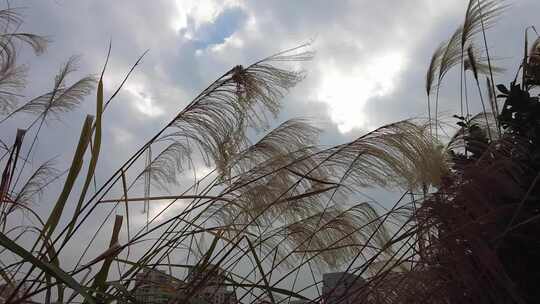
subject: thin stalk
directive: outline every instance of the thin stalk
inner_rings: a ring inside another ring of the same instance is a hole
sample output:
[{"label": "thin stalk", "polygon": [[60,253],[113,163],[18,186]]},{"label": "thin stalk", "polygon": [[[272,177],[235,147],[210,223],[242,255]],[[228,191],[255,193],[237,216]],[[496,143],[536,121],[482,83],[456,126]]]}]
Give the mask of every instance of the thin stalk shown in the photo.
[{"label": "thin stalk", "polygon": [[464,74],[464,80],[465,100],[466,112],[466,116],[465,116],[467,120],[469,119],[470,115],[469,103],[468,98],[468,94],[467,77],[465,72]]},{"label": "thin stalk", "polygon": [[[492,86],[492,89],[494,93],[496,92],[495,88],[492,65],[491,64],[491,59],[488,46],[485,28],[484,20],[484,16],[483,14],[480,0],[477,0],[479,12],[480,12],[480,16],[484,46],[486,50],[486,53],[489,70],[490,78]],[[498,118],[499,112],[500,114],[497,102],[495,102],[495,110],[497,114],[496,124],[499,137],[501,136],[501,130],[500,123]]]},{"label": "thin stalk", "polygon": [[427,100],[428,118],[429,126],[430,136],[432,136],[432,127],[431,110],[431,105],[430,94],[427,95]]},{"label": "thin stalk", "polygon": [[482,92],[478,78],[475,77],[476,82],[480,99],[482,105],[484,117],[485,119],[487,131],[490,142],[493,140],[491,133],[489,122],[486,109]]}]

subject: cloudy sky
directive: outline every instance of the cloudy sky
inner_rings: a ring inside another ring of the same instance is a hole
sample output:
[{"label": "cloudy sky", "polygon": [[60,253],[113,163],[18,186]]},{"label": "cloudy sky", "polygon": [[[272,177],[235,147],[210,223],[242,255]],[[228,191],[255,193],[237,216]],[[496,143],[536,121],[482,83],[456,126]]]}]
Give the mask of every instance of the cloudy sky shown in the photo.
[{"label": "cloudy sky", "polygon": [[[424,77],[432,53],[439,43],[448,38],[462,21],[468,0],[307,1],[181,0],[134,1],[130,0],[98,1],[37,0],[33,1],[10,0],[11,7],[20,7],[26,21],[21,29],[48,36],[52,41],[46,53],[38,57],[27,56],[22,59],[31,68],[30,83],[26,95],[30,97],[50,89],[54,76],[60,65],[73,55],[80,55],[79,76],[99,73],[105,59],[108,43],[112,40],[112,55],[105,79],[105,96],[111,95],[130,67],[143,52],[150,50],[105,115],[104,136],[105,157],[100,158],[100,178],[104,179],[127,158],[126,151],[135,151],[204,88],[223,73],[239,63],[245,65],[279,51],[311,40],[316,55],[313,61],[301,64],[308,77],[284,99],[284,107],[277,122],[293,117],[308,117],[325,131],[320,141],[326,145],[342,143],[386,123],[408,118],[427,116]],[[495,64],[507,68],[510,72],[497,77],[497,82],[507,82],[521,59],[524,27],[537,23],[540,2],[533,0],[514,0],[505,15],[487,35]],[[60,159],[70,159],[71,151],[65,147],[74,147],[85,114],[95,112],[92,97],[81,108],[43,131],[47,140],[40,142],[36,157],[60,155]],[[450,116],[457,113],[457,78],[450,73],[441,91],[441,113]],[[473,112],[480,106],[473,103]]]},{"label": "cloudy sky", "polygon": [[[97,73],[103,63],[109,38],[113,45],[111,64],[106,77],[106,89],[113,90],[130,66],[145,49],[149,52],[108,115],[113,116],[107,128],[109,140],[126,145],[139,144],[161,125],[167,121],[208,83],[236,64],[246,64],[270,54],[312,40],[316,58],[302,67],[308,71],[308,78],[287,97],[281,119],[296,116],[313,117],[326,131],[328,140],[341,141],[394,120],[426,115],[423,79],[430,55],[439,42],[447,38],[462,19],[466,0],[437,1],[431,0],[390,1],[272,1],[212,0],[122,1],[85,1],[45,0],[40,1],[11,1],[12,6],[25,7],[26,24],[24,28],[50,37],[53,42],[44,56],[27,59],[39,80],[34,81],[31,89],[45,89],[60,64],[72,55],[82,55],[80,73]],[[519,59],[523,27],[534,23],[540,3],[532,0],[515,0],[507,15],[490,34],[489,39],[495,57],[500,59],[498,64],[512,68]],[[453,112],[450,104],[441,106],[443,111]]]},{"label": "cloudy sky", "polygon": [[[106,114],[104,145],[98,179],[104,179],[128,157],[127,151],[134,151],[164,125],[203,88],[233,66],[239,64],[245,65],[271,54],[311,40],[316,55],[313,61],[301,64],[309,76],[284,99],[284,107],[278,121],[293,117],[309,117],[326,132],[322,136],[322,144],[334,144],[344,142],[383,124],[406,118],[426,116],[426,100],[424,92],[424,76],[431,54],[438,44],[449,37],[462,20],[467,0],[420,0],[338,1],[308,0],[302,1],[280,0],[154,0],[150,1],[116,0],[69,1],[65,0],[10,0],[11,7],[20,7],[25,18],[23,30],[48,36],[52,42],[46,53],[38,57],[24,56],[23,60],[32,70],[26,95],[30,97],[49,89],[60,65],[73,55],[81,55],[78,76],[99,73],[105,59],[108,43],[112,41],[111,61],[105,77],[105,96],[111,94],[130,67],[143,52],[149,51]],[[523,28],[537,23],[540,2],[536,0],[514,0],[506,14],[487,35],[496,64],[513,71],[498,78],[499,82],[506,82],[516,67],[522,53]],[[58,154],[61,160],[71,158],[71,148],[75,145],[85,113],[94,113],[93,99],[89,98],[80,111],[67,115],[62,122],[54,122],[44,131],[47,139],[39,141],[39,151],[48,158]],[[456,114],[454,87],[450,81],[442,90],[441,111],[448,114]],[[6,139],[10,136],[4,127],[2,134]]]}]

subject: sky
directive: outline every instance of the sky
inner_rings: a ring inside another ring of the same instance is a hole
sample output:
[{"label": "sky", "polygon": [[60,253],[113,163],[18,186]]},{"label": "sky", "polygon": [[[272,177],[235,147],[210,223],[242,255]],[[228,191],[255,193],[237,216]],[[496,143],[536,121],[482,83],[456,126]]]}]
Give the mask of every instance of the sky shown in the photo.
[{"label": "sky", "polygon": [[[424,83],[425,73],[432,53],[439,43],[448,38],[462,21],[467,0],[382,0],[376,1],[268,0],[154,0],[150,1],[116,0],[73,1],[61,0],[10,0],[10,7],[20,7],[25,20],[22,30],[47,36],[51,42],[46,53],[38,57],[27,54],[21,59],[31,70],[26,96],[31,97],[50,88],[56,71],[71,55],[80,55],[78,76],[99,73],[105,60],[108,44],[112,42],[111,59],[105,75],[105,95],[110,96],[125,74],[141,54],[148,52],[105,116],[103,154],[98,172],[98,180],[104,180],[134,151],[163,126],[199,92],[215,79],[237,64],[245,65],[279,51],[309,42],[316,54],[313,61],[300,64],[308,76],[284,98],[282,111],[275,123],[294,117],[307,117],[324,130],[321,139],[323,146],[343,143],[379,126],[399,120],[427,116]],[[521,59],[524,27],[537,23],[540,2],[536,0],[514,0],[505,15],[488,33],[488,42],[496,64],[512,72],[496,77],[498,82],[507,82]],[[43,131],[47,139],[38,142],[40,155],[57,156],[60,164],[68,164],[72,151],[66,148],[75,146],[85,114],[94,112],[94,100],[90,96],[80,110],[66,115],[62,121],[52,123]],[[441,112],[450,115],[457,113],[455,87],[456,81],[450,81],[441,88]],[[45,204],[39,208],[50,211],[50,205]],[[12,138],[3,129],[2,138]]]},{"label": "sky", "polygon": [[[20,7],[26,22],[20,29],[47,36],[51,42],[46,53],[38,57],[28,55],[21,59],[31,70],[26,96],[34,96],[49,89],[60,65],[73,55],[80,55],[78,76],[99,73],[105,60],[108,44],[112,42],[111,59],[105,75],[105,96],[110,96],[131,66],[142,53],[148,52],[105,115],[104,136],[105,157],[100,159],[100,178],[104,179],[127,158],[126,151],[134,151],[163,126],[199,92],[223,73],[238,64],[246,65],[279,51],[310,42],[315,58],[298,66],[307,72],[307,77],[284,98],[282,111],[275,123],[296,117],[308,118],[324,131],[321,137],[321,145],[332,145],[346,142],[382,125],[407,118],[426,118],[425,74],[431,55],[440,42],[446,40],[463,20],[467,0],[351,1],[321,1],[167,0],[139,1],[126,0],[102,1],[35,0],[31,1],[10,0],[11,7]],[[524,27],[536,24],[540,3],[533,0],[514,0],[504,16],[488,33],[488,41],[495,64],[512,71],[496,77],[497,82],[508,82],[521,59]],[[57,156],[61,160],[69,160],[71,151],[64,148],[75,145],[84,116],[95,111],[93,98],[89,97],[80,110],[69,114],[45,130],[47,140],[39,144],[40,151],[36,156]],[[440,115],[450,116],[457,113],[456,76],[450,74],[441,89]],[[480,109],[479,104],[472,104],[472,113]]]},{"label": "sky", "polygon": [[[317,57],[302,66],[309,76],[285,98],[281,119],[297,116],[311,117],[327,131],[328,139],[345,140],[389,122],[412,117],[426,116],[423,78],[431,53],[438,44],[449,36],[463,17],[466,1],[457,0],[449,1],[420,0],[406,1],[333,1],[329,10],[327,1],[243,1],[237,0],[215,1],[210,0],[196,1],[115,1],[114,6],[108,1],[44,1],[12,1],[12,7],[23,6],[26,19],[24,28],[48,36],[52,41],[47,53],[41,57],[28,59],[31,67],[39,76],[32,89],[49,86],[46,75],[51,75],[71,55],[81,55],[81,73],[97,73],[103,64],[108,42],[112,41],[111,64],[105,79],[105,90],[114,89],[132,63],[145,51],[149,51],[111,110],[114,117],[108,130],[111,140],[125,144],[141,144],[136,139],[144,139],[167,121],[207,84],[234,65],[246,64],[273,53],[310,41]],[[521,52],[520,40],[524,26],[534,24],[534,12],[540,5],[531,0],[514,1],[508,14],[519,14],[520,18],[504,18],[489,34],[490,45],[503,66],[513,67]],[[451,112],[451,103],[441,109]]]}]

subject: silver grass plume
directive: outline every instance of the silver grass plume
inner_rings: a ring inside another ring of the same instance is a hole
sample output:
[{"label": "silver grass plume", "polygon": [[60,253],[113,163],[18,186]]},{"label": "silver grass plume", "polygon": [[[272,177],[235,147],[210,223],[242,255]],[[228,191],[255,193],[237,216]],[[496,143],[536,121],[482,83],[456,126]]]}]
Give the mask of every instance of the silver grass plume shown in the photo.
[{"label": "silver grass plume", "polygon": [[[376,184],[387,187],[400,187],[406,189],[417,189],[426,185],[437,186],[448,169],[446,155],[439,146],[434,146],[434,140],[427,133],[427,126],[417,125],[409,121],[403,121],[388,125],[369,133],[350,143],[320,151],[312,150],[307,153],[297,152],[265,162],[237,177],[231,185],[223,190],[219,197],[226,198],[221,201],[214,202],[203,211],[203,215],[223,228],[230,239],[235,239],[241,236],[253,237],[276,226],[290,226],[297,230],[304,226],[295,224],[304,223],[318,214],[322,214],[318,221],[325,222],[324,217],[331,216],[331,212],[325,215],[330,210],[338,210],[343,206],[347,206],[351,200],[350,194],[363,188]],[[320,254],[329,266],[334,264],[330,255]],[[319,232],[313,227],[308,227],[304,232]],[[329,237],[322,231],[321,238]],[[266,237],[261,246],[268,244]],[[289,239],[294,236],[286,234]],[[351,223],[351,227],[359,227]],[[300,230],[296,236],[302,235]],[[321,244],[320,240],[314,239]]]},{"label": "silver grass plume", "polygon": [[[464,70],[471,70],[477,81],[480,74],[485,75],[489,75],[490,73],[490,68],[487,62],[487,58],[484,56],[482,56],[482,50],[477,48],[471,43],[467,48],[467,56],[464,60]],[[502,73],[506,69],[498,67],[491,65],[491,71],[494,73]]]},{"label": "silver grass plume", "polygon": [[22,24],[22,20],[15,10],[11,9],[0,10],[0,27],[5,30],[0,34],[0,114],[6,114],[13,110],[21,97],[20,92],[25,86],[26,82],[26,74],[27,68],[23,65],[17,65],[16,61],[17,57],[17,41],[30,46],[37,55],[43,53],[49,40],[41,36],[28,33],[16,32]]},{"label": "silver grass plume", "polygon": [[363,136],[352,142],[335,147],[318,154],[317,157],[322,160],[321,166],[329,166],[333,172],[340,174],[346,173],[346,178],[341,182],[351,187],[369,187],[375,185],[392,188],[398,187],[405,190],[418,189],[423,185],[438,185],[441,178],[447,170],[445,159],[439,151],[437,141],[429,135],[427,125],[416,123],[406,120],[384,126]]},{"label": "silver grass plume", "polygon": [[444,77],[449,70],[456,65],[461,62],[462,56],[476,34],[482,32],[482,17],[484,24],[484,30],[492,26],[500,15],[508,7],[501,4],[501,1],[493,0],[485,0],[481,1],[475,0],[470,0],[463,25],[458,28],[452,35],[450,39],[446,43],[445,49],[441,56],[438,74],[438,85],[440,85]]},{"label": "silver grass plume", "polygon": [[[225,191],[232,202],[216,203],[207,211],[208,215],[217,215],[224,225],[231,224],[247,223],[254,218],[258,218],[257,222],[261,221],[265,222],[274,220],[276,216],[285,210],[292,215],[298,215],[305,214],[298,208],[291,205],[303,200],[303,208],[320,208],[314,204],[309,204],[306,199],[313,200],[320,196],[317,191],[321,185],[328,186],[324,181],[326,175],[320,170],[313,170],[317,165],[308,159],[316,150],[312,145],[319,131],[302,120],[288,120],[270,132],[256,143],[238,154],[231,163],[231,167],[227,172],[234,172],[226,178],[229,186]],[[308,197],[306,193],[314,194]],[[331,182],[329,186],[335,186]],[[290,188],[294,185],[294,189]]]},{"label": "silver grass plume", "polygon": [[41,165],[35,170],[24,184],[18,191],[13,199],[14,204],[10,211],[15,209],[21,206],[30,206],[36,199],[41,198],[43,192],[48,185],[60,175],[60,171],[54,168],[54,161],[51,160],[46,162]]},{"label": "silver grass plume", "polygon": [[138,178],[148,175],[151,181],[163,190],[167,190],[169,185],[177,185],[177,173],[183,171],[186,163],[189,165],[191,151],[188,146],[180,142],[173,141],[165,147],[143,170],[139,175]]},{"label": "silver grass plume", "polygon": [[87,76],[80,79],[70,85],[66,84],[69,75],[76,71],[78,58],[75,56],[70,58],[60,69],[55,78],[52,90],[29,101],[11,113],[7,118],[17,113],[27,113],[35,115],[41,118],[45,118],[52,114],[55,118],[59,119],[61,114],[71,111],[80,105],[86,95],[91,93],[95,86],[97,80],[92,76]]},{"label": "silver grass plume", "polygon": [[469,2],[465,16],[465,18],[462,29],[461,45],[464,50],[467,44],[471,42],[474,36],[493,26],[502,13],[506,10],[508,6],[503,4],[504,1],[496,0],[469,0]]},{"label": "silver grass plume", "polygon": [[[245,130],[249,127],[256,129],[266,129],[269,115],[275,117],[279,111],[281,106],[280,101],[287,92],[291,88],[304,78],[304,73],[300,71],[291,71],[274,66],[279,63],[294,61],[303,61],[311,59],[312,53],[304,50],[308,45],[302,46],[270,56],[247,67],[237,66],[231,69],[202,92],[181,111],[170,125],[170,131],[159,139],[175,141],[175,149],[187,152],[193,152],[197,146],[206,165],[215,165],[220,173],[224,172],[235,155],[248,146]],[[161,162],[161,165],[174,165],[176,169],[163,169],[170,173],[168,177],[172,177],[172,172],[176,170],[177,174],[181,172],[179,162],[190,158],[185,155],[176,162]],[[168,183],[173,180],[169,178]]]},{"label": "silver grass plume", "polygon": [[445,51],[446,47],[446,42],[440,44],[432,55],[428,69],[426,75],[426,92],[429,97],[434,87],[434,82],[436,78],[437,80],[437,73],[439,69],[441,61],[442,56]]},{"label": "silver grass plume", "polygon": [[288,223],[276,222],[274,226],[280,225],[269,230],[260,237],[260,245],[269,247],[266,249],[280,248],[280,253],[277,264],[281,266],[297,265],[302,257],[306,259],[314,259],[316,268],[320,270],[334,270],[344,263],[350,262],[351,258],[360,253],[364,256],[387,250],[389,235],[382,223],[382,217],[378,215],[371,205],[367,203],[360,203],[348,208],[343,208],[336,206],[331,206],[321,211],[312,213],[311,215],[293,222]]},{"label": "silver grass plume", "polygon": [[230,162],[228,171],[232,171],[236,176],[244,173],[263,163],[279,157],[284,157],[300,150],[313,148],[317,140],[320,130],[309,124],[306,120],[300,119],[292,119],[286,121],[268,133],[257,142],[246,149],[238,153]]},{"label": "silver grass plume", "polygon": [[437,86],[439,87],[444,77],[451,69],[451,68],[460,63],[462,56],[461,39],[463,31],[463,27],[459,27],[452,35],[446,44],[445,49],[441,57],[439,68],[438,77],[438,82]]}]

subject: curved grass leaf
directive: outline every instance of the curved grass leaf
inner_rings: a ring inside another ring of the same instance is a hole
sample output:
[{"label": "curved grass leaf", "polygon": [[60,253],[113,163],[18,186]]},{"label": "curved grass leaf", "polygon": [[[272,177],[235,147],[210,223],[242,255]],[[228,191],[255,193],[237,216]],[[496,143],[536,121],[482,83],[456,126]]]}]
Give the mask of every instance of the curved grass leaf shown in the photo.
[{"label": "curved grass leaf", "polygon": [[109,246],[109,251],[108,249],[104,254],[100,255],[104,258],[104,262],[100,270],[96,276],[94,280],[93,287],[97,292],[104,292],[107,287],[106,282],[108,275],[110,267],[113,261],[115,256],[119,253],[118,246],[118,241],[119,235],[123,220],[123,217],[116,215],[113,229]]},{"label": "curved grass leaf", "polygon": [[96,103],[96,119],[93,130],[94,130],[94,138],[92,152],[90,162],[87,173],[83,188],[81,191],[80,197],[74,212],[73,218],[70,223],[70,227],[66,236],[70,235],[73,228],[80,213],[81,208],[87,192],[93,178],[97,164],[101,147],[102,125],[103,101],[103,80],[101,76],[98,85]]},{"label": "curved grass leaf", "polygon": [[53,210],[50,215],[43,229],[43,233],[47,233],[48,237],[51,236],[59,222],[63,212],[66,203],[81,169],[83,164],[83,159],[91,137],[91,131],[93,116],[88,115],[83,125],[77,148],[66,180],[62,190]]}]

